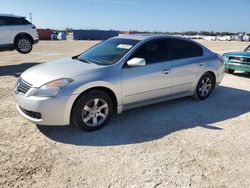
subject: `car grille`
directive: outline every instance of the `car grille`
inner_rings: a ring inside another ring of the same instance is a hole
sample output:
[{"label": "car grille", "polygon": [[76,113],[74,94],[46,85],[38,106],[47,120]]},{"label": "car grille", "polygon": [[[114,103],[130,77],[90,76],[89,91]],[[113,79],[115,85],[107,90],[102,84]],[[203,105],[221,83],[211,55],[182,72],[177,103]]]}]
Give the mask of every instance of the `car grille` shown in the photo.
[{"label": "car grille", "polygon": [[238,62],[250,62],[250,58],[238,57],[229,57],[230,62],[231,61]]},{"label": "car grille", "polygon": [[17,87],[16,90],[20,93],[26,94],[28,92],[32,85],[20,78],[17,83]]}]

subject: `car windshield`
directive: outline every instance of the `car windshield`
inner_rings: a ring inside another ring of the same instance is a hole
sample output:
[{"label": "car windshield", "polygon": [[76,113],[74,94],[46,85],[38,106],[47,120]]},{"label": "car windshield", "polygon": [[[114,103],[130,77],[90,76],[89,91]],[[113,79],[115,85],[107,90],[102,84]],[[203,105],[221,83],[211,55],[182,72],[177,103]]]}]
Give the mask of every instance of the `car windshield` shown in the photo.
[{"label": "car windshield", "polygon": [[112,38],[98,44],[92,48],[81,54],[77,59],[81,61],[93,63],[100,65],[110,65],[114,64],[120,60],[129,50],[139,42],[141,42],[139,40],[129,39],[116,38]]},{"label": "car windshield", "polygon": [[250,52],[250,44],[244,51],[246,52]]}]

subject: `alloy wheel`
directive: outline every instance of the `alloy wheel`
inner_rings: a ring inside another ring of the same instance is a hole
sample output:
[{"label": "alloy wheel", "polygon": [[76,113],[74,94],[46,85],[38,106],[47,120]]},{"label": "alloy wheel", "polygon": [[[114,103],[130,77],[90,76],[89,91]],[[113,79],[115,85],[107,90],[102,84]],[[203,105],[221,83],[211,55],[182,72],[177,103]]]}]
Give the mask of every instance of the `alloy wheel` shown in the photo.
[{"label": "alloy wheel", "polygon": [[205,97],[208,95],[209,95],[210,92],[212,88],[212,82],[210,78],[211,77],[204,77],[201,81],[199,87],[198,91],[199,91],[200,96]]},{"label": "alloy wheel", "polygon": [[98,126],[104,122],[107,119],[109,111],[108,105],[106,101],[102,99],[98,98],[95,98],[87,103],[84,107],[82,111],[82,120],[86,125],[90,127],[94,127]]},{"label": "alloy wheel", "polygon": [[29,52],[31,49],[31,44],[29,40],[24,38],[24,39],[19,40],[18,43],[18,49],[22,52]]}]

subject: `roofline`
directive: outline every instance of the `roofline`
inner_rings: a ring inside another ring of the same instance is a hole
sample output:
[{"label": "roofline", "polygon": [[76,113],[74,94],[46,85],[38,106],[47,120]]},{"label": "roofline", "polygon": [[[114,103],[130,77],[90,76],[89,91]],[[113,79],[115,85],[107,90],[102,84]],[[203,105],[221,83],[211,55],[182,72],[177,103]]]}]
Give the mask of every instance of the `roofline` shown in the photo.
[{"label": "roofline", "polygon": [[194,41],[192,40],[191,39],[179,36],[170,35],[158,34],[131,34],[129,35],[121,35],[116,37],[118,38],[122,38],[131,39],[138,40],[142,41],[155,39],[160,38],[166,38],[181,39],[183,40]]},{"label": "roofline", "polygon": [[177,39],[187,41],[195,44],[199,46],[204,50],[211,52],[212,51],[208,49],[208,48],[201,44],[196,41],[195,41],[191,39],[178,36],[169,35],[155,34],[148,34],[150,35],[144,34],[130,34],[132,35],[117,36],[117,38],[122,38],[136,40],[140,40],[140,43],[144,43],[155,39]]},{"label": "roofline", "polygon": [[12,14],[0,14],[0,16],[4,17],[8,17],[21,18],[26,18],[26,16],[20,16]]}]

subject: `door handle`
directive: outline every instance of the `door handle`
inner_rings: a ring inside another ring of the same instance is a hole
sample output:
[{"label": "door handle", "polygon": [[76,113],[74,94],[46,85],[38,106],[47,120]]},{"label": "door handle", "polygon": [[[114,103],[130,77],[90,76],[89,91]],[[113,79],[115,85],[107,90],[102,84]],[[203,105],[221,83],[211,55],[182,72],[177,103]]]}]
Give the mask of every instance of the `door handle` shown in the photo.
[{"label": "door handle", "polygon": [[204,63],[199,63],[198,66],[202,67],[203,65],[204,67]]},{"label": "door handle", "polygon": [[170,73],[171,69],[166,69],[162,71],[163,74],[167,74]]}]

